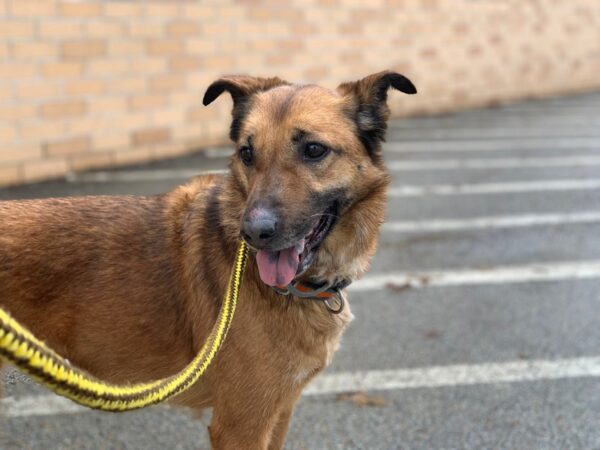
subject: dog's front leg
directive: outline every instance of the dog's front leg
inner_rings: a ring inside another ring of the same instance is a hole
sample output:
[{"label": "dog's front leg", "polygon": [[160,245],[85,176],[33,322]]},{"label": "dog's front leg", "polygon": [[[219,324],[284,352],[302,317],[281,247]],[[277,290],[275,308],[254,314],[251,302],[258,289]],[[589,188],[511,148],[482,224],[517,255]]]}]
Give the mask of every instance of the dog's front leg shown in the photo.
[{"label": "dog's front leg", "polygon": [[283,449],[286,437],[296,401],[296,399],[283,407],[282,407],[277,418],[277,421],[272,433],[270,442],[267,450],[279,450]]},{"label": "dog's front leg", "polygon": [[214,406],[212,422],[209,428],[211,443],[214,450],[269,450],[282,448],[295,400],[299,397],[299,392],[285,395],[264,390],[264,386],[257,386],[244,392],[236,391],[231,391],[216,399]]}]

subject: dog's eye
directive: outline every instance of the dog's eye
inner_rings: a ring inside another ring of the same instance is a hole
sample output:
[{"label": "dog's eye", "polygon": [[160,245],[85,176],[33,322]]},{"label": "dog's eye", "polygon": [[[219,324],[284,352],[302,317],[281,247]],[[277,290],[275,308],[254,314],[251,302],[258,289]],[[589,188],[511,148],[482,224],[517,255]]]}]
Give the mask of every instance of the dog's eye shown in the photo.
[{"label": "dog's eye", "polygon": [[250,166],[253,162],[253,150],[251,147],[247,146],[241,146],[239,150],[239,154],[242,161],[246,166]]},{"label": "dog's eye", "polygon": [[303,156],[305,161],[318,161],[322,159],[329,153],[329,149],[323,145],[318,143],[309,143],[305,146]]}]

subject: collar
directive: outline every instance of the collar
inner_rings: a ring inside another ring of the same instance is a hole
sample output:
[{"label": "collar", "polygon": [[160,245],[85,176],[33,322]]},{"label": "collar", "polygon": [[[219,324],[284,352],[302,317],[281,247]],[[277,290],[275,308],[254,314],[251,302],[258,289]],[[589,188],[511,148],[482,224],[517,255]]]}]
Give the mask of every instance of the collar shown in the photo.
[{"label": "collar", "polygon": [[[308,281],[293,280],[289,285],[281,287],[279,286],[273,286],[272,289],[280,295],[293,295],[302,298],[315,300],[324,302],[328,310],[333,314],[337,314],[341,313],[345,305],[345,299],[340,291],[350,285],[352,281],[348,279],[344,279],[339,282],[335,283]],[[338,306],[333,308],[332,303],[336,297],[338,300]]]}]

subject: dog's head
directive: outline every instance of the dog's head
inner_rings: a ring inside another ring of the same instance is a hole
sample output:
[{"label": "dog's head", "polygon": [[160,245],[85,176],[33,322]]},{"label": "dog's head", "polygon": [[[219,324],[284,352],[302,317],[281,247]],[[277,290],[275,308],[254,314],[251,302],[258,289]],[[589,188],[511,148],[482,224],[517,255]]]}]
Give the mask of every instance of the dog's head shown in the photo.
[{"label": "dog's head", "polygon": [[331,282],[344,278],[354,279],[365,271],[377,245],[378,229],[384,218],[385,206],[385,193],[389,180],[384,168],[381,153],[389,111],[386,102],[389,87],[410,94],[417,93],[409,79],[396,73],[387,71],[372,75],[355,82],[345,83],[333,90],[311,85],[294,85],[277,78],[260,78],[241,76],[224,77],[213,83],[206,92],[203,102],[207,106],[225,91],[231,94],[234,104],[230,136],[238,148],[230,164],[230,205],[235,222],[243,237],[257,252],[256,257],[261,279],[268,285],[284,286],[302,274]]}]

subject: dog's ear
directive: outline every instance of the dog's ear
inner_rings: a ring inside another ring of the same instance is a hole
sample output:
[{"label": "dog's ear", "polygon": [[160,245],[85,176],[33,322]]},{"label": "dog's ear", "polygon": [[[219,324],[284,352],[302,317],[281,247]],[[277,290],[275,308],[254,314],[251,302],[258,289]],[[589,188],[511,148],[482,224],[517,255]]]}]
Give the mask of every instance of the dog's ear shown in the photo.
[{"label": "dog's ear", "polygon": [[205,92],[202,103],[206,106],[211,103],[225,91],[229,92],[233,100],[234,106],[232,112],[233,119],[230,131],[230,138],[234,141],[238,140],[241,126],[243,119],[247,112],[248,99],[254,94],[258,92],[268,90],[274,87],[282,85],[288,85],[289,83],[276,77],[272,78],[266,78],[246,76],[227,76],[219,79],[212,83]]},{"label": "dog's ear", "polygon": [[359,137],[370,156],[375,160],[379,160],[381,144],[385,139],[385,134],[387,127],[387,121],[389,117],[389,109],[386,102],[388,90],[393,88],[407,94],[415,94],[417,90],[411,81],[403,75],[390,71],[383,71],[368,76],[360,80],[341,84],[337,89],[340,94],[348,98],[349,106],[349,112],[356,124]]},{"label": "dog's ear", "polygon": [[272,78],[266,78],[246,76],[227,76],[219,79],[212,83],[208,88],[203,99],[203,104],[206,106],[211,103],[225,91],[229,92],[233,99],[234,103],[241,101],[245,98],[259,91],[263,91],[281,85],[290,84],[276,77]]}]

